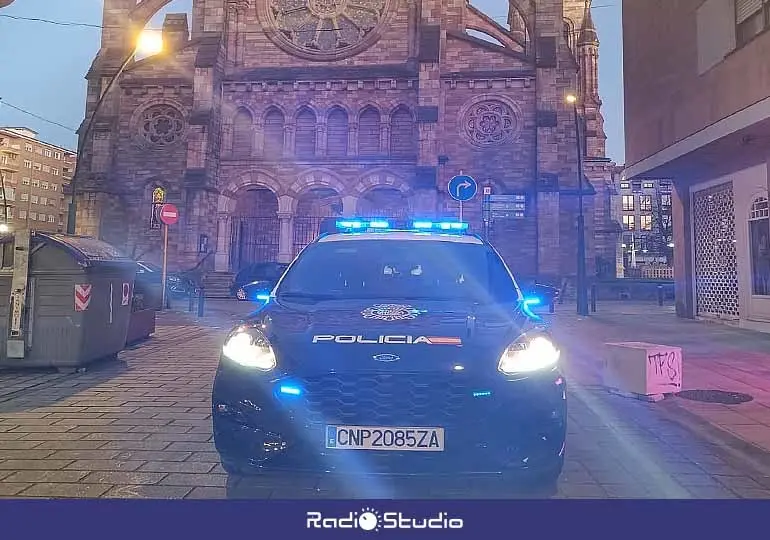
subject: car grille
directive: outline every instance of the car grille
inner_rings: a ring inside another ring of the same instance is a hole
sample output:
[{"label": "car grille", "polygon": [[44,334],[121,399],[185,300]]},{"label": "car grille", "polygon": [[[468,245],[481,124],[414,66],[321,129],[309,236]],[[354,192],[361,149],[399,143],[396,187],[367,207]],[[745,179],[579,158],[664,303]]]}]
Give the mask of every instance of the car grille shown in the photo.
[{"label": "car grille", "polygon": [[460,375],[410,374],[331,374],[305,380],[304,411],[306,421],[313,424],[333,424],[411,426],[446,426],[457,422],[471,413],[478,401],[472,398],[473,388]]}]

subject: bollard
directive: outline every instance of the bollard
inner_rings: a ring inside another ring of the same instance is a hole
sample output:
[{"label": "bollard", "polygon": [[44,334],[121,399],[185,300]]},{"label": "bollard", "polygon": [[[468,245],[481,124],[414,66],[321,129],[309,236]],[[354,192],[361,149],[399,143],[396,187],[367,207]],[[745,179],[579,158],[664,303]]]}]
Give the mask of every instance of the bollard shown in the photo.
[{"label": "bollard", "polygon": [[199,317],[203,317],[204,313],[205,293],[205,289],[202,285],[199,290],[197,316]]},{"label": "bollard", "polygon": [[194,311],[195,305],[196,292],[198,292],[194,289],[191,289],[188,294],[188,298],[189,302],[188,307],[188,312],[192,313]]},{"label": "bollard", "polygon": [[597,309],[596,307],[597,303],[597,289],[596,284],[592,284],[591,287],[591,297],[590,306],[591,312],[595,313]]},{"label": "bollard", "polygon": [[659,306],[663,306],[664,302],[663,286],[658,284],[657,288],[658,304]]}]

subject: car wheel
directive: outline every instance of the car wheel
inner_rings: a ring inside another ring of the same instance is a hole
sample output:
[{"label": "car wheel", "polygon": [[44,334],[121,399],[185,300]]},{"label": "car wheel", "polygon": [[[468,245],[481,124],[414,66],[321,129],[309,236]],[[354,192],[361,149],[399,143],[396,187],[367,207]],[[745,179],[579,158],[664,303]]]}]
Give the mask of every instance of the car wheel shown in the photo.
[{"label": "car wheel", "polygon": [[564,457],[561,456],[548,466],[534,470],[528,471],[515,470],[504,474],[510,484],[517,484],[544,495],[550,495],[555,494],[558,488],[558,482],[563,469],[564,461]]},{"label": "car wheel", "polygon": [[225,459],[221,459],[222,468],[231,476],[246,476],[247,472],[246,468],[232,461]]}]

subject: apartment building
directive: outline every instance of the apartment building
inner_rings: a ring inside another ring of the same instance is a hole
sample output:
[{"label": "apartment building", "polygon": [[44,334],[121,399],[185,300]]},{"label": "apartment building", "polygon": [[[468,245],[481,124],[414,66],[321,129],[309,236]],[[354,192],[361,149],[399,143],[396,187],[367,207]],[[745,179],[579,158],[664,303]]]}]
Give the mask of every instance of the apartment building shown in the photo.
[{"label": "apartment building", "polygon": [[625,116],[627,164],[624,181],[669,177],[673,183],[674,266],[678,313],[683,317],[716,319],[748,328],[770,331],[770,210],[768,206],[768,174],[770,159],[770,73],[767,69],[770,47],[770,0],[623,0]]},{"label": "apartment building", "polygon": [[671,211],[672,205],[672,184],[670,180],[652,179],[642,180],[622,180],[619,184],[619,197],[621,221],[623,231],[622,238],[623,261],[625,269],[653,263],[670,264],[673,259],[673,245]]},{"label": "apartment building", "polygon": [[[49,232],[61,232],[65,230],[67,217],[67,205],[64,186],[69,183],[75,168],[76,155],[73,151],[39,140],[36,132],[24,127],[0,127],[0,179],[2,183],[0,190],[0,222],[7,223],[12,230],[27,227],[31,229]],[[2,219],[6,213],[8,218]]]}]

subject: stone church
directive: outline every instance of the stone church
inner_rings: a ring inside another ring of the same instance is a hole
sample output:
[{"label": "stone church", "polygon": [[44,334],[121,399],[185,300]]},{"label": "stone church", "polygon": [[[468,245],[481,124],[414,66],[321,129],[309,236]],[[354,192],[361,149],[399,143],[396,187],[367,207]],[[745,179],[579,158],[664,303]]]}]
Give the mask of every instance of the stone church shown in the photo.
[{"label": "stone church", "polygon": [[[613,273],[620,246],[614,211],[614,164],[607,159],[597,80],[598,40],[587,0],[509,0],[507,20],[492,19],[465,0],[194,0],[192,16],[167,14],[163,27],[164,52],[146,59],[129,61],[136,33],[170,0],[104,0],[104,26],[101,48],[88,74],[87,116],[93,114],[99,97],[116,73],[118,77],[98,108],[84,148],[77,181],[77,233],[98,236],[144,260],[158,260],[161,252],[160,232],[150,227],[153,190],[161,186],[180,211],[180,221],[169,230],[169,260],[172,269],[201,268],[210,276],[226,277],[251,262],[289,261],[317,235],[320,222],[329,215],[392,218],[457,218],[461,208],[446,192],[449,179],[460,172],[474,177],[480,186],[478,196],[462,205],[463,219],[493,242],[517,275],[554,282],[575,275],[578,198],[578,140],[582,143],[589,276],[602,263]],[[510,196],[507,206],[487,206],[483,193]],[[579,95],[579,121],[564,96]]]}]

